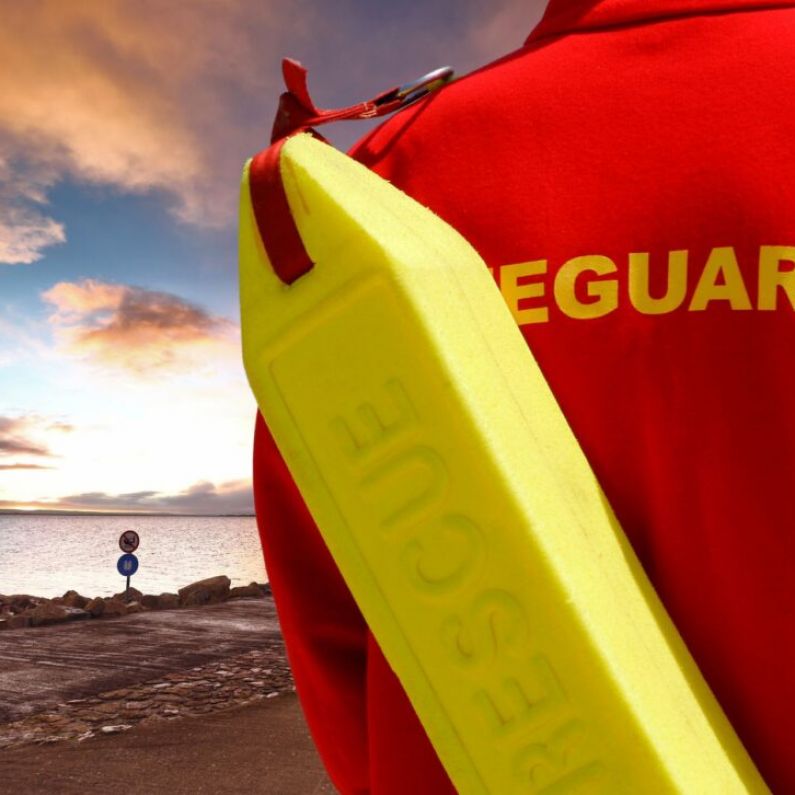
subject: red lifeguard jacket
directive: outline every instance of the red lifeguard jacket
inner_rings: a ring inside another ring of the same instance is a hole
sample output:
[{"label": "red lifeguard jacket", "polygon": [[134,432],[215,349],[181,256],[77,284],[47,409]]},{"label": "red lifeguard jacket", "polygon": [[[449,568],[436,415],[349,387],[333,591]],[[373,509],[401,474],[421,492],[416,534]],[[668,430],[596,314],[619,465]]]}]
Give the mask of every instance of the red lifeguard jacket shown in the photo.
[{"label": "red lifeguard jacket", "polygon": [[[790,749],[795,698],[795,558],[795,146],[795,62],[795,3],[754,0],[554,0],[523,47],[399,113],[358,144],[351,154],[453,224],[476,247],[490,268],[644,566],[717,698],[773,791],[795,793],[795,756]],[[254,459],[255,499],[266,564],[304,714],[331,778],[343,795],[442,795],[455,792],[397,679],[384,659],[325,546],[262,421],[258,417]]]}]

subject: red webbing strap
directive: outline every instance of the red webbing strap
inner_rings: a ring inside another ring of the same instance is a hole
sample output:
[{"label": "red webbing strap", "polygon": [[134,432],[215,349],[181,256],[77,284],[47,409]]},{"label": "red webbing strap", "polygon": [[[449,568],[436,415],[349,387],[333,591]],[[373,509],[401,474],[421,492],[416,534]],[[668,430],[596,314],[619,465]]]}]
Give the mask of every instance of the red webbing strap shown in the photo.
[{"label": "red webbing strap", "polygon": [[283,137],[255,156],[250,166],[249,179],[252,206],[260,236],[273,269],[283,282],[290,284],[313,267],[313,263],[304,246],[290,210],[279,167],[279,160],[282,146],[287,139]]},{"label": "red webbing strap", "polygon": [[288,137],[298,132],[310,131],[323,141],[311,128],[322,124],[344,119],[361,119],[384,115],[401,107],[405,103],[397,87],[385,92],[370,100],[344,108],[318,109],[310,97],[307,86],[307,71],[299,62],[284,58],[282,65],[287,91],[281,95],[272,133],[272,145],[257,154],[252,161],[249,174],[250,193],[258,230],[272,267],[281,280],[290,284],[311,269],[314,264],[304,246],[290,210],[280,171],[279,163],[281,148]]},{"label": "red webbing strap", "polygon": [[288,90],[281,95],[279,105],[272,132],[272,141],[289,135],[300,129],[304,129],[339,120],[371,118],[388,114],[401,107],[405,103],[398,86],[378,95],[372,99],[346,107],[334,109],[320,109],[315,106],[308,91],[306,68],[293,59],[285,58],[282,63],[284,80]]}]

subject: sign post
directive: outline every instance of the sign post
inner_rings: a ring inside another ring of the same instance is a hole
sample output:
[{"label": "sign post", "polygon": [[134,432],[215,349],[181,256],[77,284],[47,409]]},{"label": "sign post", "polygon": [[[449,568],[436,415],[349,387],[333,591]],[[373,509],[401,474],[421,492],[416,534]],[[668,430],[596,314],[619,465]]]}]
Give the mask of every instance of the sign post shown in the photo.
[{"label": "sign post", "polygon": [[117,569],[119,573],[126,577],[125,603],[129,601],[130,577],[137,572],[139,563],[137,557],[132,553],[138,548],[140,541],[138,533],[133,530],[123,532],[119,540],[119,547],[125,553],[117,560]]}]

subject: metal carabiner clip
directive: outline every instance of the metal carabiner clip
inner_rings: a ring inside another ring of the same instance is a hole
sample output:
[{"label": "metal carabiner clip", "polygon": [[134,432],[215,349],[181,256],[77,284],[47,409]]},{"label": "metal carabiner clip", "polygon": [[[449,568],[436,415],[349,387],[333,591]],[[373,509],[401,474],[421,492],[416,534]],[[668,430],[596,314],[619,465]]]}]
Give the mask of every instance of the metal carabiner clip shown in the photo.
[{"label": "metal carabiner clip", "polygon": [[402,85],[377,100],[376,104],[380,106],[388,102],[400,101],[399,108],[403,108],[413,103],[452,80],[455,72],[451,66],[444,66],[436,69],[415,80]]}]

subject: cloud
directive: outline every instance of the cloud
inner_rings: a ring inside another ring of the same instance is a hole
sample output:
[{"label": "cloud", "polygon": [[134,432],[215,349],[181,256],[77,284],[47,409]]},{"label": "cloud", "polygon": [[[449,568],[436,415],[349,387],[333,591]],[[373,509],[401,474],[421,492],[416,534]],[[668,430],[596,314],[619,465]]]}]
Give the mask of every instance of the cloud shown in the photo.
[{"label": "cloud", "polygon": [[65,242],[66,238],[64,226],[34,209],[9,202],[4,204],[0,198],[0,263],[11,264],[30,264],[42,258],[42,250],[52,245]]},{"label": "cloud", "polygon": [[0,190],[0,263],[29,263],[41,258],[46,247],[65,240],[65,227],[42,211],[50,187],[65,180],[107,186],[128,193],[158,192],[167,199],[174,216],[187,223],[219,228],[234,219],[236,189],[244,158],[264,143],[271,106],[262,104],[263,95],[276,102],[281,38],[287,33],[310,26],[311,1],[250,3],[245,0],[198,0],[164,3],[157,0],[74,0],[39,0],[29,3],[5,3],[0,11],[0,92],[0,183],[6,187]]},{"label": "cloud", "polygon": [[[47,204],[47,189],[53,185],[54,177],[44,158],[34,151],[30,151],[28,163],[22,159],[12,160],[13,145],[5,135],[4,120],[0,120],[0,264],[29,264],[41,259],[43,249],[66,241],[65,226],[44,213],[43,209]],[[28,141],[29,148],[33,142]]]},{"label": "cloud", "polygon": [[49,470],[54,468],[37,464],[19,463],[12,464],[0,464],[0,471],[19,470]]},{"label": "cloud", "polygon": [[25,503],[0,500],[0,507],[11,507],[25,509],[114,512],[179,513],[198,515],[218,515],[241,514],[250,515],[254,513],[251,480],[237,480],[216,485],[206,481],[199,482],[179,493],[169,494],[152,491],[141,491],[118,494],[109,494],[105,492],[88,492],[65,496],[53,501],[40,501]]},{"label": "cloud", "polygon": [[[173,95],[189,64],[195,63],[197,47],[187,46],[169,30],[177,4],[161,7],[162,13],[150,14],[148,31],[135,17],[139,6],[115,1],[63,3],[56,0],[4,9],[0,45],[3,73],[15,75],[0,86],[0,113],[6,138],[12,145],[32,134],[38,147],[50,148],[50,163],[59,175],[73,175],[95,183],[121,186],[130,191],[172,187],[178,192],[186,189],[204,164],[195,134],[190,130]],[[208,3],[196,3],[200,15]]]},{"label": "cloud", "polygon": [[218,485],[205,481],[197,483],[182,493],[159,498],[159,503],[165,508],[173,510],[182,510],[192,513],[253,513],[253,496],[251,482],[247,480],[239,480]]},{"label": "cloud", "polygon": [[73,354],[115,370],[122,369],[139,376],[192,369],[209,354],[237,355],[237,327],[229,320],[211,314],[204,309],[170,293],[152,291],[140,287],[89,280],[78,282],[59,282],[41,296],[56,308],[50,320],[65,347]]},{"label": "cloud", "polygon": [[0,438],[0,455],[7,455],[18,454],[38,456],[49,456],[50,452],[45,446],[40,445],[17,438]]},{"label": "cloud", "polygon": [[[48,447],[35,439],[35,431],[38,424],[36,416],[22,416],[16,417],[0,416],[0,456],[19,455],[37,457],[48,457],[52,455]],[[34,435],[30,436],[33,430]]]}]

